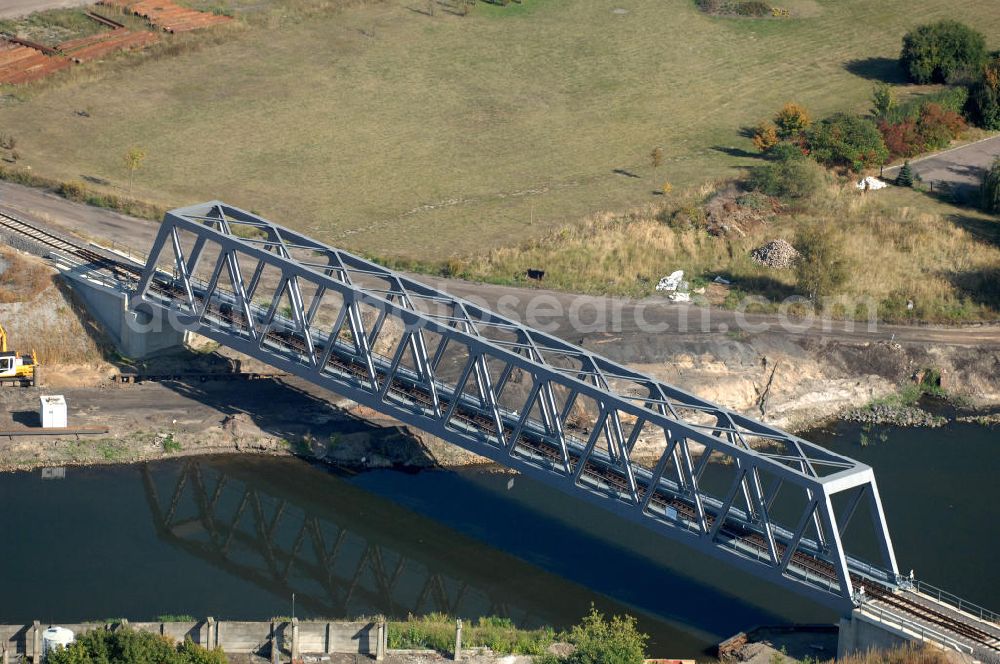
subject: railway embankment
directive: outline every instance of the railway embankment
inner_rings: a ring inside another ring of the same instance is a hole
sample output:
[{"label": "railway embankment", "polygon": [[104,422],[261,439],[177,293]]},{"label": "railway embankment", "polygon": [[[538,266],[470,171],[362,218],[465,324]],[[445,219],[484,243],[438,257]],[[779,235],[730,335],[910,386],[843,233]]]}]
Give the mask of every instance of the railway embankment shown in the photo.
[{"label": "railway embankment", "polygon": [[[354,404],[340,401],[250,360],[204,342],[136,364],[117,354],[113,337],[62,278],[37,278],[46,265],[21,253],[11,253],[8,263],[20,263],[0,278],[9,287],[0,314],[12,330],[12,338],[43,346],[44,391],[69,392],[73,426],[108,427],[107,437],[86,439],[50,437],[0,437],[0,469],[18,469],[55,465],[134,462],[183,454],[237,453],[296,454],[351,467],[420,467],[471,465],[484,460]],[[636,331],[612,334],[596,329],[573,338],[584,346],[700,396],[782,428],[802,431],[850,412],[889,423],[917,426],[940,423],[895,394],[911,394],[933,376],[932,390],[956,396],[971,407],[990,407],[1000,403],[1000,345],[962,343],[946,338],[936,342],[846,335],[793,334],[778,329],[757,333],[649,334]],[[4,393],[11,430],[31,425],[38,393]],[[64,235],[45,237],[46,230],[36,226],[29,237],[17,228],[8,229],[8,245],[39,254],[38,242],[70,242]],[[658,458],[662,441],[639,441],[635,454]],[[52,335],[52,312],[64,328]],[[486,300],[511,294],[484,290]],[[121,381],[127,375],[148,378],[140,383]]]}]

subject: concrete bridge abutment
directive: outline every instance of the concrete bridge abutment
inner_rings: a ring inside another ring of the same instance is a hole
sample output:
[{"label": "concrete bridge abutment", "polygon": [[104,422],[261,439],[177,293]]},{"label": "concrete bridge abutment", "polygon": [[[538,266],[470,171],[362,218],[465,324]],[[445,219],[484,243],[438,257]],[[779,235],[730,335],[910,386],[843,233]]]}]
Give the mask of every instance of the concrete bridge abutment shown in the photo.
[{"label": "concrete bridge abutment", "polygon": [[91,278],[85,273],[76,269],[64,269],[60,270],[74,294],[81,300],[90,316],[99,323],[102,329],[123,356],[135,359],[142,359],[157,353],[182,346],[187,339],[188,332],[162,310],[149,307],[130,309],[127,293],[121,290]]}]

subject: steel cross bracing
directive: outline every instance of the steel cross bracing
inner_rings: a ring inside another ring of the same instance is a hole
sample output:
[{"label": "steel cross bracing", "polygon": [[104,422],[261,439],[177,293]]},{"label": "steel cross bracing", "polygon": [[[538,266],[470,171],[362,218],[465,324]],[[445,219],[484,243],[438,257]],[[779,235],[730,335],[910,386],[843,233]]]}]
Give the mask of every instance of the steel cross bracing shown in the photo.
[{"label": "steel cross bracing", "polygon": [[[131,302],[132,309],[166,310],[196,332],[470,450],[765,577],[846,610],[852,603],[854,584],[865,578],[894,586],[900,579],[872,468],[705,400],[540,331],[222,202],[210,202],[167,212]],[[655,450],[656,460],[647,464],[638,460],[638,449]],[[861,537],[865,544],[848,550],[847,540]],[[855,518],[858,511],[868,512],[869,519]]]}]

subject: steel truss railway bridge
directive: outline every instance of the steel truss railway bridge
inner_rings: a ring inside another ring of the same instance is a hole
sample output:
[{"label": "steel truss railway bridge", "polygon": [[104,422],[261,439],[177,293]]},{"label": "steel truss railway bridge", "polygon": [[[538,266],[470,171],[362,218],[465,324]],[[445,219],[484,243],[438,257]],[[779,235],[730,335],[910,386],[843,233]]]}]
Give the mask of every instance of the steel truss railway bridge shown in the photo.
[{"label": "steel truss railway bridge", "polygon": [[[538,480],[621,517],[623,527],[640,526],[846,613],[861,611],[910,638],[927,640],[985,660],[1000,656],[999,616],[955,598],[928,599],[929,589],[899,571],[873,471],[867,465],[720,406],[579,347],[225,203],[209,202],[167,212],[144,266],[120,261],[112,267],[129,292],[129,308],[147,325],[179,325]],[[638,450],[657,450],[648,464]]]}]

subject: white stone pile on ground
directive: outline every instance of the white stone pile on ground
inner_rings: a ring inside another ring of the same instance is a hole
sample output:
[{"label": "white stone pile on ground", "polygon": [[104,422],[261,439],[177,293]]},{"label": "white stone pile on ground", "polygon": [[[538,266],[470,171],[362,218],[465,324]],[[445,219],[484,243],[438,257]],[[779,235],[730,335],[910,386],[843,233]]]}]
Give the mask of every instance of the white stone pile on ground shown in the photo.
[{"label": "white stone pile on ground", "polygon": [[798,259],[800,255],[798,251],[788,242],[782,239],[775,239],[751,251],[751,259],[756,263],[770,267],[780,269],[786,269],[792,267]]}]

